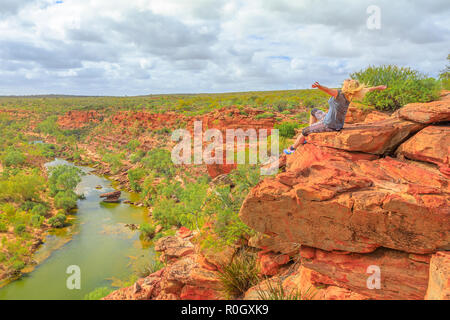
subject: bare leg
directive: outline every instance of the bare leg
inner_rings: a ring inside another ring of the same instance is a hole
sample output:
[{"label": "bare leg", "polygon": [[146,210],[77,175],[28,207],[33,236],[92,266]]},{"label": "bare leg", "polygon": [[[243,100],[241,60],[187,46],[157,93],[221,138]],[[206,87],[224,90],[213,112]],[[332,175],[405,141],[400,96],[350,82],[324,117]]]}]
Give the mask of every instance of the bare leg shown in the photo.
[{"label": "bare leg", "polygon": [[304,144],[305,140],[306,140],[304,136],[302,135],[304,134],[300,134],[300,135],[295,142],[293,146],[294,149],[297,149],[300,145]]},{"label": "bare leg", "polygon": [[318,119],[312,115],[311,115],[309,120],[309,124],[310,126],[315,123],[318,122]]},{"label": "bare leg", "polygon": [[[304,144],[306,139],[303,135],[301,133],[293,145],[289,148],[284,151],[289,150],[290,153],[287,154],[289,154],[293,152],[293,149],[297,149],[300,146]],[[318,119],[312,115],[310,115],[310,117],[309,122],[310,126],[315,123],[318,122]]]}]

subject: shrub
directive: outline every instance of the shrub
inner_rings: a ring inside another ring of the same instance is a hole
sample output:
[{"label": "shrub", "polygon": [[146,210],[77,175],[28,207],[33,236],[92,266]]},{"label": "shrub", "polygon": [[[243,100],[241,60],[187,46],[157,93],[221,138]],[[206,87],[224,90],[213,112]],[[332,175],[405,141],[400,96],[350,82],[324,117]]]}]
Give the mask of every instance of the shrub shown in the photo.
[{"label": "shrub", "polygon": [[105,153],[103,156],[102,160],[110,165],[111,169],[111,171],[116,174],[122,165],[122,160],[124,159],[124,155],[120,153]]},{"label": "shrub", "polygon": [[285,123],[277,124],[275,125],[275,129],[278,129],[279,131],[280,136],[288,138],[293,138],[295,135],[296,134],[295,129],[296,129],[300,128],[301,124],[297,122],[283,122]]},{"label": "shrub", "polygon": [[16,234],[20,235],[24,232],[26,231],[26,227],[25,224],[19,224],[15,226],[14,231]]},{"label": "shrub", "polygon": [[21,204],[20,209],[24,211],[31,211],[37,204],[36,202],[30,201],[26,201]]},{"label": "shrub", "polygon": [[128,177],[130,184],[131,189],[136,192],[138,192],[142,191],[142,189],[139,182],[145,175],[145,170],[141,168],[136,168],[128,171]]},{"label": "shrub", "polygon": [[3,157],[2,162],[6,167],[17,166],[18,166],[24,163],[26,159],[25,155],[21,152],[17,150],[9,149]]},{"label": "shrub", "polygon": [[148,264],[141,270],[138,273],[139,278],[144,278],[158,271],[164,267],[165,265],[157,259],[156,259],[152,262]]},{"label": "shrub", "polygon": [[81,180],[81,176],[82,174],[81,170],[76,167],[72,166],[64,165],[59,165],[61,166],[56,166],[49,169],[49,180],[48,178],[50,189],[51,195],[54,196],[59,192],[64,191],[71,191],[75,189],[75,188]]},{"label": "shrub", "polygon": [[287,290],[283,287],[281,279],[276,280],[268,279],[265,283],[266,287],[265,289],[261,288],[256,289],[260,300],[311,300],[314,296],[311,291],[311,288],[308,289],[303,293],[297,289]]},{"label": "shrub", "polygon": [[92,291],[84,296],[84,300],[99,300],[103,298],[109,294],[113,291],[111,288],[105,287],[99,287],[101,288],[97,288]]},{"label": "shrub", "polygon": [[49,219],[48,222],[52,227],[56,228],[60,228],[64,227],[66,219],[66,216],[63,214],[59,214]]},{"label": "shrub", "polygon": [[69,190],[65,191],[61,191],[56,195],[54,199],[56,208],[65,210],[67,212],[71,210],[72,209],[77,207],[77,201],[78,197],[73,191]]},{"label": "shrub", "polygon": [[140,225],[139,230],[140,230],[143,237],[147,239],[151,239],[154,237],[155,233],[155,228],[153,225],[146,223],[144,223]]},{"label": "shrub", "polygon": [[148,152],[146,157],[142,159],[142,162],[146,168],[150,169],[159,175],[167,176],[171,176],[175,174],[176,170],[171,158],[171,152],[167,150],[161,149],[155,149]]},{"label": "shrub", "polygon": [[235,256],[230,264],[222,266],[219,271],[219,278],[222,286],[222,290],[226,299],[235,299],[240,297],[250,288],[259,282],[259,271],[256,260],[256,255],[248,250],[243,249]]},{"label": "shrub", "polygon": [[255,116],[255,119],[266,119],[275,117],[275,114],[268,112],[260,114],[259,114]]},{"label": "shrub", "polygon": [[126,147],[129,151],[133,151],[139,147],[140,146],[140,142],[137,140],[131,140],[127,143]]},{"label": "shrub", "polygon": [[[443,89],[448,90],[450,90],[450,65],[447,65],[445,70],[442,71],[439,77],[442,83]],[[447,57],[447,61],[450,62],[450,53]]]},{"label": "shrub", "polygon": [[31,223],[35,228],[39,228],[42,224],[44,220],[44,217],[38,214],[36,214],[31,217]]},{"label": "shrub", "polygon": [[25,264],[24,262],[19,260],[20,261],[15,261],[12,265],[12,269],[16,272],[18,272],[25,268]]},{"label": "shrub", "polygon": [[351,78],[355,79],[369,86],[387,85],[389,89],[382,91],[376,91],[368,93],[362,103],[374,106],[377,109],[382,110],[393,111],[400,108],[409,103],[418,102],[428,102],[437,99],[439,95],[440,86],[439,82],[432,78],[428,78],[424,75],[413,69],[389,65],[377,67],[368,67],[367,69],[351,74]]},{"label": "shrub", "polygon": [[38,204],[34,206],[31,211],[31,214],[36,215],[43,216],[47,215],[49,210],[48,207],[42,204]]},{"label": "shrub", "polygon": [[6,232],[8,230],[7,226],[5,222],[0,222],[0,232]]}]

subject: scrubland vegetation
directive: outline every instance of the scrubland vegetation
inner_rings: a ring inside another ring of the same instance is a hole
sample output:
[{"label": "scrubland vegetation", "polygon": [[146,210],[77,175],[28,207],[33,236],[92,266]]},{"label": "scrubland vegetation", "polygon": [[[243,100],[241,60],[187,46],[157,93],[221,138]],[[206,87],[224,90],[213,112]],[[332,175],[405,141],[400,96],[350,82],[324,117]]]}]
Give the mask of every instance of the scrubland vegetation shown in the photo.
[{"label": "scrubland vegetation", "polygon": [[[125,173],[128,188],[139,194],[141,203],[151,209],[153,223],[140,226],[140,231],[144,237],[155,240],[164,235],[174,234],[174,229],[183,226],[203,232],[201,245],[219,250],[225,245],[232,245],[252,235],[252,231],[238,219],[238,211],[250,189],[260,181],[259,167],[241,165],[229,175],[229,182],[213,185],[210,178],[203,172],[173,164],[167,143],[170,137],[171,128],[150,129],[129,125],[126,129],[131,132],[126,141],[115,141],[109,146],[98,144],[93,148],[101,160],[92,159],[80,144],[91,144],[99,134],[108,137],[113,133],[114,126],[106,119],[120,111],[146,111],[152,113],[162,113],[173,111],[186,116],[197,116],[226,107],[236,106],[244,115],[246,108],[251,107],[262,111],[255,119],[275,118],[277,114],[285,115],[283,119],[277,119],[275,127],[280,130],[281,149],[291,143],[297,129],[307,125],[310,107],[326,109],[328,96],[316,90],[295,90],[291,91],[185,95],[158,95],[134,97],[80,97],[58,96],[36,97],[0,97],[0,162],[0,279],[16,274],[32,261],[30,256],[43,229],[63,227],[66,223],[66,216],[76,205],[78,197],[73,190],[80,180],[80,172],[74,167],[65,166],[44,170],[43,164],[57,156],[77,162],[83,160],[85,164],[109,167],[111,175]],[[369,94],[364,103],[384,111],[394,111],[406,103],[430,101],[436,98],[443,87],[448,89],[449,71],[448,66],[439,80],[429,78],[411,69],[392,66],[370,67],[351,76],[369,85],[388,84],[388,90]],[[248,287],[255,272],[245,256],[226,269],[223,278],[228,284],[228,295],[237,295]],[[58,117],[72,110],[95,110],[101,112],[105,120],[76,129],[64,130],[57,124]],[[153,137],[159,143],[150,149],[142,144],[140,138],[147,135]],[[85,298],[93,299],[109,290],[102,288]],[[236,279],[236,274],[242,271],[242,265],[247,268],[248,275]],[[45,143],[32,143],[34,137],[45,139]],[[156,225],[162,226],[162,232],[155,233]],[[277,288],[272,289],[275,297]]]}]

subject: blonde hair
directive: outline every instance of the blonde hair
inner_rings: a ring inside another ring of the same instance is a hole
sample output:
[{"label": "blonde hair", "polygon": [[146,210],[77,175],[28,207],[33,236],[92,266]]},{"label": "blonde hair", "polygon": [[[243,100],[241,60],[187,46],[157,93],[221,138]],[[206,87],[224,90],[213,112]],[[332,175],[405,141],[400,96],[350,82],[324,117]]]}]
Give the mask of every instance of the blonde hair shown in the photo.
[{"label": "blonde hair", "polygon": [[341,91],[348,98],[346,99],[352,100],[360,94],[362,90],[366,88],[365,84],[360,84],[358,80],[348,79],[344,81]]}]

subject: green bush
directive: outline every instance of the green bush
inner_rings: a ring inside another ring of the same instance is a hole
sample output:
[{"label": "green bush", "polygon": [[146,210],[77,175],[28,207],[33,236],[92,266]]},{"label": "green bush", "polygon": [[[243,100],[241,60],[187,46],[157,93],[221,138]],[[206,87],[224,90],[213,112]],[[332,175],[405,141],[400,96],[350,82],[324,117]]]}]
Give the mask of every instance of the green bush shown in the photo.
[{"label": "green bush", "polygon": [[279,130],[279,134],[281,137],[292,138],[296,135],[295,129],[301,128],[301,124],[297,122],[283,122],[285,123],[276,124],[274,128]]},{"label": "green bush", "polygon": [[77,207],[77,203],[78,197],[73,191],[69,190],[65,191],[62,191],[58,192],[54,199],[56,208],[65,210],[67,212]]},{"label": "green bush", "polygon": [[255,116],[255,119],[266,119],[275,117],[275,114],[273,113],[268,112],[260,114],[259,114]]},{"label": "green bush", "polygon": [[34,214],[36,215],[32,215],[31,220],[31,224],[34,226],[32,227],[39,228],[41,226],[44,220],[44,217],[38,214]]},{"label": "green bush", "polygon": [[[447,65],[445,70],[442,71],[439,78],[441,79],[443,89],[448,90],[450,90],[450,65]],[[447,57],[447,61],[450,62],[450,53]]]},{"label": "green bush", "polygon": [[6,232],[8,230],[7,226],[5,222],[0,222],[0,232]]},{"label": "green bush", "polygon": [[58,193],[62,191],[71,191],[75,189],[78,184],[81,180],[82,171],[76,167],[67,165],[59,165],[61,166],[56,166],[49,169],[49,180],[48,178],[50,189],[51,195],[54,196]]},{"label": "green bush", "polygon": [[146,157],[142,159],[142,162],[146,168],[150,169],[157,174],[161,176],[167,176],[169,177],[175,175],[176,169],[172,161],[171,156],[171,152],[167,150],[163,149],[153,149],[147,153]]},{"label": "green bush", "polygon": [[127,149],[130,151],[134,151],[135,150],[140,146],[140,142],[137,140],[132,140],[127,143],[126,148]]},{"label": "green bush", "polygon": [[257,292],[259,299],[264,300],[312,300],[315,295],[309,287],[305,292],[303,292],[297,289],[287,290],[283,287],[281,279],[267,279],[266,282],[266,289],[258,288]]},{"label": "green bush", "polygon": [[2,162],[4,166],[9,167],[14,166],[18,166],[24,163],[26,159],[25,155],[20,151],[11,149],[8,149],[2,159]]},{"label": "green bush", "polygon": [[19,224],[15,226],[14,231],[16,234],[20,235],[24,232],[26,231],[26,227],[25,224]]},{"label": "green bush", "polygon": [[52,227],[56,228],[60,228],[64,227],[66,219],[66,216],[63,214],[59,214],[49,219],[48,222]]},{"label": "green bush", "polygon": [[351,74],[351,78],[355,79],[369,86],[388,85],[388,90],[369,92],[363,102],[365,104],[371,105],[380,110],[393,111],[400,108],[409,103],[418,102],[428,102],[437,99],[439,96],[440,86],[439,82],[432,78],[429,78],[415,70],[408,68],[389,65],[385,65],[378,67],[368,67],[367,69]]},{"label": "green bush", "polygon": [[49,210],[50,209],[46,206],[42,204],[38,204],[34,206],[31,211],[31,214],[36,215],[42,216],[46,216],[48,214]]},{"label": "green bush", "polygon": [[19,260],[20,261],[15,261],[12,265],[12,267],[15,272],[18,272],[25,268],[25,264],[24,262]]},{"label": "green bush", "polygon": [[144,169],[140,168],[136,168],[128,171],[128,177],[130,184],[131,189],[136,192],[138,192],[142,191],[142,189],[140,185],[140,180],[144,177],[146,173]]},{"label": "green bush", "polygon": [[151,239],[154,237],[156,228],[152,225],[147,223],[144,223],[140,225],[139,229],[143,237],[147,239]]},{"label": "green bush", "polygon": [[101,288],[97,288],[92,291],[84,296],[84,300],[99,300],[103,298],[109,294],[113,291],[111,288],[105,287],[99,287]]},{"label": "green bush", "polygon": [[219,278],[222,286],[222,290],[226,299],[235,299],[240,297],[250,288],[259,282],[259,269],[256,260],[256,255],[253,253],[244,249],[242,250],[235,256],[230,264],[221,266],[219,273]]},{"label": "green bush", "polygon": [[150,263],[144,266],[138,273],[139,278],[144,278],[158,271],[163,268],[165,267],[164,263],[160,262],[155,256],[155,260],[154,260]]}]

